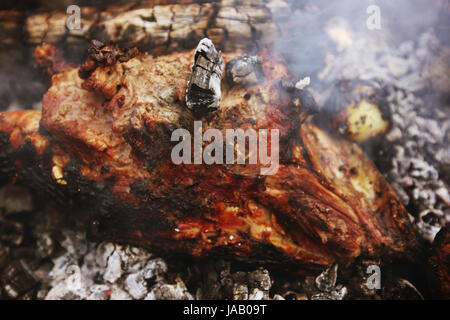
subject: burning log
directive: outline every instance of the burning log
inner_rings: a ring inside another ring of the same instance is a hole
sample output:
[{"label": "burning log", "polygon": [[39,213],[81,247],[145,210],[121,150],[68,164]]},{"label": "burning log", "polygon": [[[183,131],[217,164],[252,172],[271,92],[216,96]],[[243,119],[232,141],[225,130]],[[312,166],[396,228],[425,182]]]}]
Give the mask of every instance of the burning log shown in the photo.
[{"label": "burning log", "polygon": [[[337,262],[347,265],[359,257],[390,259],[409,257],[417,251],[418,239],[407,212],[394,192],[369,159],[358,146],[343,139],[331,136],[309,122],[300,105],[292,104],[293,94],[280,86],[280,80],[290,76],[284,64],[264,53],[258,53],[264,76],[261,83],[245,86],[235,83],[231,86],[226,74],[222,86],[221,106],[204,122],[203,131],[213,128],[223,132],[231,128],[246,130],[277,129],[280,136],[280,164],[276,174],[265,176],[259,174],[262,164],[198,165],[174,164],[170,157],[170,132],[179,127],[192,132],[194,118],[191,111],[185,107],[186,86],[191,75],[192,56],[196,53],[192,51],[154,58],[141,52],[124,60],[114,59],[106,63],[97,63],[89,68],[88,77],[79,77],[80,68],[70,67],[52,76],[52,86],[44,96],[42,110],[0,113],[0,171],[2,181],[13,180],[52,197],[78,213],[66,213],[77,221],[88,222],[90,234],[95,238],[148,246],[156,252],[175,254],[183,253],[201,257],[213,254],[227,254],[246,261],[293,264],[304,273],[314,272]],[[226,64],[239,57],[239,53],[227,53],[222,56]],[[103,50],[101,46],[91,50],[91,61]]]},{"label": "burning log", "polygon": [[[156,1],[134,2],[118,6],[108,6],[104,9],[88,6],[80,7],[80,28],[67,28],[66,23],[70,16],[63,9],[35,14],[26,18],[25,24],[26,42],[31,45],[38,45],[42,43],[63,44],[72,58],[77,58],[87,49],[90,39],[94,38],[106,43],[113,42],[120,45],[130,47],[137,47],[153,54],[157,55],[194,48],[198,41],[207,36],[222,50],[248,49],[253,48],[257,45],[269,45],[278,34],[276,23],[271,20],[271,11],[276,10],[277,5],[268,6],[267,2],[260,0],[247,1],[240,3],[226,0],[212,1],[185,1],[177,4],[173,1]],[[282,1],[281,5],[288,5]]]}]

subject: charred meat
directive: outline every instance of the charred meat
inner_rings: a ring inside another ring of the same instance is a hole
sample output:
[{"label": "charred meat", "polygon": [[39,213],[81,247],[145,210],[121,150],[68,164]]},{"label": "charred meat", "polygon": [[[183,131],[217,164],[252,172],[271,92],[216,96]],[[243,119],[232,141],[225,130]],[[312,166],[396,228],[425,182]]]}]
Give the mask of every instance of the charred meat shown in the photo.
[{"label": "charred meat", "polygon": [[[342,138],[330,135],[309,121],[301,104],[293,103],[294,92],[283,87],[281,81],[291,77],[283,62],[261,51],[255,58],[235,53],[214,53],[211,60],[204,51],[193,51],[154,57],[142,53],[124,51],[95,42],[89,60],[81,68],[68,65],[54,69],[51,86],[42,99],[42,111],[5,112],[0,114],[0,170],[2,182],[22,183],[59,201],[67,208],[77,208],[76,219],[89,222],[91,235],[96,238],[147,246],[158,252],[183,253],[198,257],[214,254],[226,254],[248,261],[295,264],[303,272],[316,271],[337,262],[347,265],[359,257],[397,258],[411,255],[418,243],[416,234],[398,197],[370,160],[357,145]],[[171,132],[180,127],[192,133],[194,120],[201,117],[204,131],[212,127],[224,133],[227,129],[279,129],[279,169],[274,175],[260,175],[260,164],[175,165],[171,160]],[[205,92],[212,100],[199,107],[213,106],[215,111],[202,114],[189,107],[189,93],[197,79],[192,72],[201,67],[200,58],[205,58],[210,76],[223,76],[220,86],[220,107],[216,109],[217,91]],[[248,81],[236,81],[226,78],[231,74],[237,76],[245,63],[250,63],[247,70],[258,73]],[[52,50],[39,48],[37,54],[53,53],[44,60],[48,70],[52,56],[60,57]],[[221,73],[221,58],[229,72]]]}]

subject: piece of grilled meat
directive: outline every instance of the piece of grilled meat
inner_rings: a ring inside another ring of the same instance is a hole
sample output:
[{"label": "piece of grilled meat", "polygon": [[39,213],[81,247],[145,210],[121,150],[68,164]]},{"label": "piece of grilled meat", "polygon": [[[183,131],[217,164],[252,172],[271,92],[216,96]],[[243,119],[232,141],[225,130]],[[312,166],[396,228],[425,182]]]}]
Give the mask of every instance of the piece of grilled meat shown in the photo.
[{"label": "piece of grilled meat", "polygon": [[[171,133],[175,128],[184,128],[192,132],[195,116],[185,105],[186,87],[191,73],[194,51],[155,57],[133,51],[121,51],[115,47],[94,43],[88,61],[80,68],[58,62],[58,72],[52,76],[52,85],[42,100],[42,111],[5,112],[0,114],[0,171],[2,180],[25,184],[64,203],[67,211],[76,207],[76,220],[89,221],[91,234],[96,238],[146,246],[157,252],[184,253],[199,257],[215,254],[230,254],[238,259],[271,263],[294,263],[304,272],[315,271],[336,262],[348,265],[358,257],[376,257],[395,258],[410,255],[418,244],[418,239],[404,207],[393,190],[358,146],[341,138],[331,136],[310,122],[298,103],[293,103],[293,93],[284,89],[280,82],[291,75],[282,62],[262,51],[256,59],[242,59],[260,63],[258,80],[235,82],[223,75],[220,108],[202,117],[203,129],[216,128],[224,132],[227,128],[280,129],[280,164],[277,174],[260,176],[260,165],[174,164],[169,156],[172,148]],[[40,47],[36,53],[49,71],[52,57],[44,54],[53,51]],[[241,53],[224,53],[225,66]]]}]

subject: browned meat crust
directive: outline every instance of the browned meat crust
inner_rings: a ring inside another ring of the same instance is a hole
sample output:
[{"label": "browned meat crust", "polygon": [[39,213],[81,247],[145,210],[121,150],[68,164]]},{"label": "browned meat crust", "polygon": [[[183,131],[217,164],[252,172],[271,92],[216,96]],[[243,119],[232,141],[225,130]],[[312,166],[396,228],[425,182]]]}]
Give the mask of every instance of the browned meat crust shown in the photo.
[{"label": "browned meat crust", "polygon": [[[192,133],[194,116],[185,105],[185,95],[194,55],[192,51],[153,58],[145,54],[133,54],[127,59],[114,59],[106,63],[88,62],[90,71],[81,78],[79,68],[71,67],[52,76],[52,85],[43,98],[42,118],[39,111],[10,112],[0,114],[0,166],[3,180],[13,178],[81,210],[91,224],[89,230],[98,238],[149,246],[156,251],[188,254],[199,257],[216,252],[226,253],[250,261],[295,263],[304,272],[320,269],[334,262],[348,264],[358,257],[399,257],[411,254],[419,242],[405,209],[392,189],[358,146],[340,138],[333,137],[306,120],[301,107],[292,103],[292,93],[283,89],[279,82],[290,75],[283,63],[263,52],[259,52],[264,76],[262,82],[245,86],[223,79],[220,108],[203,119],[203,129],[216,128],[224,132],[227,128],[280,129],[280,166],[276,175],[260,176],[260,165],[174,165],[170,158],[170,134],[175,128],[185,128]],[[239,53],[227,53],[222,55],[227,65]]]}]

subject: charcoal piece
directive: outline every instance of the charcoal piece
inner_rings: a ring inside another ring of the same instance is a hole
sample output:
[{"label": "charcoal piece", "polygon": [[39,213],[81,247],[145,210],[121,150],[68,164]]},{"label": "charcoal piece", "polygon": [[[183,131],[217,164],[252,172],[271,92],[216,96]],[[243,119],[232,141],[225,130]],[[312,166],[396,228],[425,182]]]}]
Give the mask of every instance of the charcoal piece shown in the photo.
[{"label": "charcoal piece", "polygon": [[290,79],[292,78],[283,78],[280,82],[280,87],[288,92],[292,93],[293,97],[294,104],[295,104],[301,107],[302,111],[312,114],[321,112],[321,108],[317,104],[310,90],[306,87],[309,83],[309,78],[300,79],[296,78]]},{"label": "charcoal piece", "polygon": [[297,91],[294,95],[294,96],[299,98],[301,104],[302,110],[311,114],[320,112],[320,108],[317,104],[310,90],[306,89],[297,90]]},{"label": "charcoal piece", "polygon": [[234,59],[227,64],[226,71],[227,79],[232,83],[240,84],[246,86],[257,84],[264,81],[264,76],[262,68],[262,59],[258,56],[251,56],[244,54]]},{"label": "charcoal piece", "polygon": [[186,95],[186,106],[197,115],[202,115],[207,112],[216,110],[219,107],[221,95],[221,90],[220,86],[223,66],[223,59],[220,54],[215,48],[211,40],[204,38],[199,43],[195,52],[194,63],[192,67],[192,72],[188,84]]},{"label": "charcoal piece", "polygon": [[331,292],[334,288],[336,285],[337,275],[338,265],[336,264],[334,265],[323,272],[315,279],[316,285],[319,290],[327,292]]},{"label": "charcoal piece", "polygon": [[33,276],[26,263],[22,260],[15,260],[8,264],[2,272],[2,274],[0,277],[0,282],[5,292],[8,296],[12,298],[16,298],[20,295],[28,291],[37,284],[37,280]]}]

